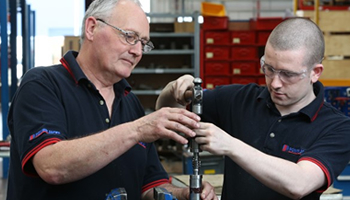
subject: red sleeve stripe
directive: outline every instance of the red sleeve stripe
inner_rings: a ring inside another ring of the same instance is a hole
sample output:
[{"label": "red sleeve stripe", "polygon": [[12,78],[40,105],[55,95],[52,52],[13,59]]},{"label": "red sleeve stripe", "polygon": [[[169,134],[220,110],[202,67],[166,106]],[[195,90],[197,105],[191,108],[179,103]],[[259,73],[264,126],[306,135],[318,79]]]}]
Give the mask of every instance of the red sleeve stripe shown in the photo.
[{"label": "red sleeve stripe", "polygon": [[39,151],[45,147],[49,145],[54,144],[62,140],[58,138],[51,138],[49,139],[48,139],[44,141],[38,145],[25,155],[24,159],[22,161],[22,170],[25,174],[32,175],[24,171],[24,167],[33,156]]},{"label": "red sleeve stripe", "polygon": [[167,179],[162,179],[149,183],[146,185],[142,187],[142,193],[150,189],[158,186],[164,184],[169,183],[169,180]]},{"label": "red sleeve stripe", "polygon": [[321,168],[325,175],[327,180],[327,189],[331,184],[332,182],[330,174],[327,168],[319,161],[311,157],[302,157],[302,158],[297,161],[299,162],[305,160],[305,161],[309,161],[315,164]]}]

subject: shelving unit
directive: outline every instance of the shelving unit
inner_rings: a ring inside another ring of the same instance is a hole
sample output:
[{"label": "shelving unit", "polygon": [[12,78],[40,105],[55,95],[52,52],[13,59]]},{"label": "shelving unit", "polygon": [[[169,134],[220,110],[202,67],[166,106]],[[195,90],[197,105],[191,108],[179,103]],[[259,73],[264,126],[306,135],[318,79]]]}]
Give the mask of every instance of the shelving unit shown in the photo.
[{"label": "shelving unit", "polygon": [[[200,30],[198,21],[199,13],[197,12],[191,14],[169,14],[153,13],[147,15],[150,19],[151,30],[150,37],[155,47],[151,52],[143,54],[143,57],[132,73],[130,77],[127,79],[133,88],[133,92],[138,96],[147,114],[154,111],[156,100],[161,91],[166,85],[169,82],[176,79],[184,74],[191,74],[195,76],[199,76],[199,30]],[[191,17],[194,21],[189,25],[193,25],[193,32],[177,32],[174,23],[179,17]],[[160,23],[158,19],[169,19],[175,21],[165,25],[169,29],[157,31],[157,25],[159,24],[164,26],[164,23]],[[158,22],[152,22],[152,19],[157,19]]]},{"label": "shelving unit", "polygon": [[[156,99],[164,87],[170,82],[185,74],[191,74],[199,78],[200,60],[200,26],[198,21],[199,13],[195,12],[191,14],[169,14],[153,13],[149,14],[151,31],[150,36],[151,40],[155,47],[151,52],[143,54],[142,59],[133,71],[131,75],[127,80],[132,87],[132,90],[138,97],[145,110],[145,114],[149,114],[155,110]],[[155,142],[159,156],[169,158],[181,159],[182,151],[182,145],[167,139],[162,139]],[[192,18],[192,22],[178,23],[177,18],[189,17]]]},{"label": "shelving unit", "polygon": [[[35,29],[35,11],[31,10],[31,6],[26,3],[26,0],[11,1],[5,0],[0,0],[0,8],[1,46],[1,64],[0,62],[1,70],[1,104],[2,124],[2,137],[0,140],[6,140],[9,134],[9,131],[7,127],[7,118],[10,100],[17,89],[17,82],[18,84],[17,75],[17,37],[18,33],[17,28],[17,13],[21,14],[22,42],[22,59],[21,64],[23,68],[23,74],[28,70],[34,67],[34,61]],[[9,158],[3,158],[3,178],[7,178],[9,163]],[[9,69],[11,70],[11,80],[8,75]],[[9,25],[12,27],[9,29]]]},{"label": "shelving unit", "polygon": [[314,10],[316,5],[316,7],[318,7],[320,6],[322,10],[348,10],[350,7],[350,1],[348,0],[298,0],[298,8],[302,10]]},{"label": "shelving unit", "polygon": [[[261,17],[272,17],[277,16],[281,17],[285,16],[287,10],[293,11],[293,0],[209,0],[205,0],[207,2],[224,4],[227,15],[231,20],[245,20],[250,18]],[[154,0],[150,0],[152,10],[166,12],[178,12],[192,10],[201,8],[201,4],[204,0],[194,0],[188,1],[180,0],[174,1]]]},{"label": "shelving unit", "polygon": [[260,69],[260,64],[259,59],[264,53],[265,44],[273,28],[278,24],[283,21],[283,17],[261,17],[247,21],[236,21],[238,22],[229,21],[227,17],[205,17],[202,27],[202,37],[201,41],[202,59],[201,76],[204,81],[204,87],[208,89],[212,89],[219,85],[234,84],[241,84],[256,83],[261,85],[265,85],[265,78]]},{"label": "shelving unit", "polygon": [[[9,59],[8,55],[9,51],[8,40],[8,31],[7,27],[8,23],[8,4],[6,0],[0,0],[0,16],[1,38],[1,64],[0,62],[1,70],[1,113],[3,117],[2,118],[2,130],[3,140],[7,137],[9,133],[8,129],[6,125],[6,118],[9,108],[9,96],[8,73]],[[3,172],[2,176],[3,178],[7,178],[8,171],[9,165],[9,159],[7,158],[3,158]]]}]

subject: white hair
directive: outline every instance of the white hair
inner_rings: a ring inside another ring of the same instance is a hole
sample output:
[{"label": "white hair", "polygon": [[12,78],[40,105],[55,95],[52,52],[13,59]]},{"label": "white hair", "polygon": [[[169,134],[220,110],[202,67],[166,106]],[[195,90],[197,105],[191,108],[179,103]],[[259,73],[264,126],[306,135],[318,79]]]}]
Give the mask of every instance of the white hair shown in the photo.
[{"label": "white hair", "polygon": [[[82,32],[80,40],[81,42],[82,43],[85,38],[85,22],[87,19],[88,18],[92,16],[96,18],[106,19],[111,16],[113,10],[119,1],[122,1],[120,0],[94,0],[89,6],[85,14],[84,18],[82,22]],[[142,7],[142,6],[139,0],[123,0],[125,1],[129,1],[133,2],[139,6]]]}]

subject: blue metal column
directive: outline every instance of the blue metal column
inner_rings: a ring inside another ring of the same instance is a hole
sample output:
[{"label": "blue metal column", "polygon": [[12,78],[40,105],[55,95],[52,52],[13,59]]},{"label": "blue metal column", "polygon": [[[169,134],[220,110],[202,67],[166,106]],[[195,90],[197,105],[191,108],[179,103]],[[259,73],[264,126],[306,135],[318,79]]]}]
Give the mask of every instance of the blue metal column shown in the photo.
[{"label": "blue metal column", "polygon": [[[0,16],[1,38],[1,97],[2,119],[2,132],[4,140],[8,135],[9,133],[7,126],[7,122],[6,121],[8,113],[9,105],[9,97],[8,74],[8,39],[8,32],[7,28],[8,24],[8,7],[7,0],[0,0]],[[9,160],[8,158],[4,158],[3,161],[3,178],[7,178],[8,174]]]},{"label": "blue metal column", "polygon": [[32,41],[31,50],[32,48],[31,55],[32,59],[31,68],[34,68],[35,66],[35,38],[36,34],[35,30],[36,22],[35,24],[36,18],[35,11],[30,10],[32,11],[30,11],[31,15],[31,33]]},{"label": "blue metal column", "polygon": [[10,37],[10,52],[11,60],[10,58],[11,78],[10,97],[11,100],[17,88],[17,82],[18,84],[17,75],[17,62],[18,64],[17,57],[17,37],[18,33],[17,26],[17,0],[15,1],[11,1],[9,2],[10,10],[10,17],[11,30]]},{"label": "blue metal column", "polygon": [[27,60],[28,58],[27,64],[28,64],[26,69],[28,70],[32,68],[32,58],[31,54],[32,50],[31,46],[32,42],[32,36],[31,38],[32,28],[31,23],[32,25],[31,17],[31,13],[30,11],[31,7],[30,5],[26,5],[27,9],[26,8],[26,13],[25,13],[27,21],[27,34],[25,40],[23,41],[27,43],[26,49],[27,47],[26,51],[28,55],[27,56]]},{"label": "blue metal column", "polygon": [[28,8],[26,4],[26,0],[20,0],[21,13],[22,25],[22,57],[23,75],[29,68],[29,53],[28,49],[31,49],[28,47],[30,43],[29,42],[28,22],[29,20],[27,16],[28,16]]}]

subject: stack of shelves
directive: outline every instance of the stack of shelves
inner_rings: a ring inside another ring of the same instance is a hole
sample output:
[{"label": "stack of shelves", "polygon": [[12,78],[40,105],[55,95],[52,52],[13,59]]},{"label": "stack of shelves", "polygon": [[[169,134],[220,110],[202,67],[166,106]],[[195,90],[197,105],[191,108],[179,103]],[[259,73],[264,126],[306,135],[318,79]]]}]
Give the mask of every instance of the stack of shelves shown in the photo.
[{"label": "stack of shelves", "polygon": [[[199,76],[199,26],[198,19],[199,13],[195,13],[191,14],[148,14],[151,20],[151,31],[150,36],[151,40],[155,46],[155,49],[150,52],[145,54],[128,79],[128,81],[133,88],[133,92],[137,95],[145,109],[146,113],[147,114],[154,111],[156,100],[161,91],[166,85],[169,82],[185,74],[191,74],[194,76]],[[176,22],[168,23],[152,23],[152,18],[166,18],[174,20]],[[193,23],[176,23],[177,18],[186,16],[193,19]],[[185,29],[184,27],[190,27],[189,29]]]},{"label": "stack of shelves", "polygon": [[[320,0],[319,5],[320,5],[322,10],[347,10],[349,7],[350,9],[350,0]],[[298,3],[298,8],[301,10],[314,10],[315,2],[315,0],[299,0]]]},{"label": "stack of shelves", "polygon": [[[199,78],[199,25],[198,21],[199,13],[196,12],[191,14],[166,14],[154,13],[148,14],[150,21],[150,38],[155,47],[151,52],[143,54],[142,59],[133,71],[131,75],[127,80],[132,87],[132,91],[136,94],[145,110],[145,114],[152,113],[155,109],[156,99],[164,87],[170,82],[185,74],[190,74]],[[162,139],[155,142],[158,153],[161,157],[169,159],[181,159],[182,149],[182,145],[167,139]],[[194,21],[190,22],[177,23],[177,18],[190,17]],[[154,18],[156,22],[152,22]]]},{"label": "stack of shelves", "polygon": [[349,21],[350,17],[350,1],[343,1],[349,4],[341,5],[337,4],[329,5],[326,10],[324,6],[320,6],[317,16],[314,10],[311,10],[307,7],[302,7],[296,12],[297,16],[305,17],[309,18],[319,25],[324,34],[325,42],[325,58],[323,62],[324,67],[324,71],[321,77],[321,82],[326,86],[350,86],[350,78],[348,75],[350,72],[350,25]]},{"label": "stack of shelves", "polygon": [[256,83],[261,85],[265,85],[265,78],[260,69],[259,59],[264,53],[264,48],[268,37],[274,27],[284,19],[280,17],[263,17],[247,21],[229,22],[227,17],[205,17],[201,33],[202,37],[201,42],[201,57],[202,63],[201,72],[201,76],[204,81],[204,86],[208,89],[212,89],[218,85],[235,84],[241,84]]}]

